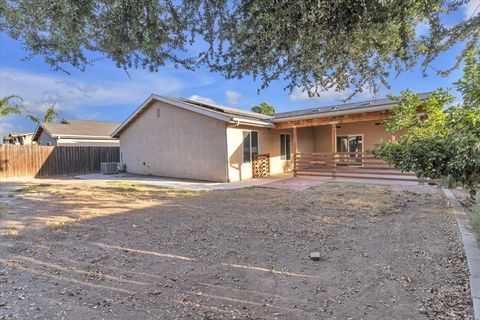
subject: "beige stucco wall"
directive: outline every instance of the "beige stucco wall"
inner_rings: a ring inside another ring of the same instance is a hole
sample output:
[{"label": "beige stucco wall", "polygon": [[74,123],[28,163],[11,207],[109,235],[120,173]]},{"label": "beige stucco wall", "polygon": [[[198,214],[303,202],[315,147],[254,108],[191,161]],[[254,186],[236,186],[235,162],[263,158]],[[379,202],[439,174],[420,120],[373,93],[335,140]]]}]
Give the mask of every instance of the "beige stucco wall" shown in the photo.
[{"label": "beige stucco wall", "polygon": [[243,163],[243,131],[247,130],[256,131],[258,132],[259,145],[259,154],[270,154],[270,170],[271,174],[275,174],[279,173],[288,172],[293,169],[293,155],[291,160],[281,160],[280,153],[280,133],[287,133],[291,134],[291,129],[279,130],[268,128],[261,128],[255,127],[241,126],[239,127],[227,127],[228,153],[228,171],[230,181],[235,181],[248,179],[252,177],[252,168],[251,163]]},{"label": "beige stucco wall", "polygon": [[[215,181],[227,181],[226,132],[225,123],[202,115],[157,101],[147,108],[143,114],[121,133],[120,142],[121,160],[126,166],[127,172],[138,174]],[[157,118],[157,108],[160,108],[160,117]]]},{"label": "beige stucco wall", "polygon": [[[376,125],[379,121],[366,121],[362,122],[339,124],[340,128],[337,128],[337,136],[346,135],[363,135],[364,151],[371,150],[375,145],[377,143],[383,139],[388,141],[391,137],[386,131],[384,125]],[[314,152],[332,152],[331,147],[332,140],[331,139],[331,128],[330,124],[325,126],[320,126],[314,127]]]},{"label": "beige stucco wall", "polygon": [[298,151],[301,152],[315,152],[315,142],[314,127],[307,127],[303,128],[297,128],[297,133]]}]

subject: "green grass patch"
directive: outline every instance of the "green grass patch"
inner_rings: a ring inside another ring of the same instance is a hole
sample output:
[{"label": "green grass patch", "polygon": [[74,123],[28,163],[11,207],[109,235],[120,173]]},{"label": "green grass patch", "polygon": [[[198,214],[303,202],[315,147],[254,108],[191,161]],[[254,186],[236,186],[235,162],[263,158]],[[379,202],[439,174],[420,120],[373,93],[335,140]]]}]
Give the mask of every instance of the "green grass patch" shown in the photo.
[{"label": "green grass patch", "polygon": [[192,190],[177,189],[153,186],[135,182],[115,181],[108,181],[107,184],[109,186],[101,188],[104,191],[109,191],[124,195],[139,196],[166,196],[170,197],[181,196],[192,196],[197,195],[201,192]]},{"label": "green grass patch", "polygon": [[134,183],[119,181],[108,181],[107,183],[108,187],[104,188],[101,188],[105,191],[109,191],[126,195],[145,195],[149,193],[149,188],[142,184],[138,183]]},{"label": "green grass patch", "polygon": [[45,187],[46,188],[50,186],[50,184],[42,183],[40,184],[25,186],[21,188],[13,190],[13,192],[20,193],[37,193],[45,191]]}]

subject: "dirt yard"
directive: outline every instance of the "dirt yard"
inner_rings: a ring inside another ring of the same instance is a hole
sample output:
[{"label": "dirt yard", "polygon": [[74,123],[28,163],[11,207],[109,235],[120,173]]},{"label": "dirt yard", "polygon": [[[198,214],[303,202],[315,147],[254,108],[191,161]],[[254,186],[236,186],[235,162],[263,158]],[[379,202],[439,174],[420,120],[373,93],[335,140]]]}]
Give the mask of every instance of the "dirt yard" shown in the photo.
[{"label": "dirt yard", "polygon": [[[0,319],[353,319],[471,319],[472,310],[465,260],[455,221],[447,213],[447,204],[440,190],[432,187],[394,187],[328,183],[302,192],[257,188],[201,192],[170,190],[130,184],[68,180],[48,180],[33,183],[0,182]],[[321,259],[315,262],[308,257],[312,251],[320,251]]]}]

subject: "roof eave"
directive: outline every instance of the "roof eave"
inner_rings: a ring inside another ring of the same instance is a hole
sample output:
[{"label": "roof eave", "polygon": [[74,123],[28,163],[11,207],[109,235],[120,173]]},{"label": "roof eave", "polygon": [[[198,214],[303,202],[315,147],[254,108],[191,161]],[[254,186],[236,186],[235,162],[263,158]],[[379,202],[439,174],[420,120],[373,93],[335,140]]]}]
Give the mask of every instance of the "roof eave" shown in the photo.
[{"label": "roof eave", "polygon": [[275,125],[274,123],[258,120],[254,120],[239,118],[232,118],[230,122],[231,123],[247,125],[253,126],[264,127],[268,127],[272,128],[276,126]]},{"label": "roof eave", "polygon": [[109,135],[104,136],[86,135],[82,135],[62,134],[57,134],[52,136],[53,137],[60,139],[66,138],[69,139],[96,139],[103,140],[107,139],[112,140],[118,140]]},{"label": "roof eave", "polygon": [[111,136],[114,138],[118,138],[121,133],[128,125],[131,121],[135,120],[148,105],[154,100],[163,102],[174,106],[194,112],[204,115],[211,118],[226,122],[230,122],[233,118],[214,113],[200,108],[187,103],[182,103],[175,100],[169,99],[165,97],[153,94],[141,105],[113,132]]},{"label": "roof eave", "polygon": [[32,138],[32,141],[37,141],[41,133],[41,130],[43,130],[47,132],[50,136],[52,136],[50,132],[41,124],[43,123],[38,123]]},{"label": "roof eave", "polygon": [[394,107],[395,103],[390,104],[386,104],[379,106],[364,108],[360,108],[347,110],[343,110],[314,114],[303,115],[299,116],[295,116],[273,119],[271,120],[275,123],[287,122],[291,121],[302,120],[322,118],[328,118],[328,117],[345,115],[354,114],[365,113],[379,111],[389,111]]}]

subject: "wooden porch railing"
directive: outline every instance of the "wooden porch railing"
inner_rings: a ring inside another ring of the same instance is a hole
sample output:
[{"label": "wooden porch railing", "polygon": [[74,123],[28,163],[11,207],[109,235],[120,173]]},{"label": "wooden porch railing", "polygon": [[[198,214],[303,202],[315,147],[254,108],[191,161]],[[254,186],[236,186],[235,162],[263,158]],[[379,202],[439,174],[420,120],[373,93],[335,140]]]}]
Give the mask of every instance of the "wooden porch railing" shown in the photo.
[{"label": "wooden porch railing", "polygon": [[405,173],[395,169],[376,156],[362,152],[348,153],[312,153],[296,152],[294,158],[294,175],[310,175],[355,178],[374,179],[385,179],[393,177],[400,178],[397,180],[409,180],[416,181],[417,179],[415,175],[411,173]]},{"label": "wooden porch railing", "polygon": [[254,154],[252,163],[253,177],[254,178],[269,176],[270,174],[270,154],[258,154],[260,155],[255,155]]}]

